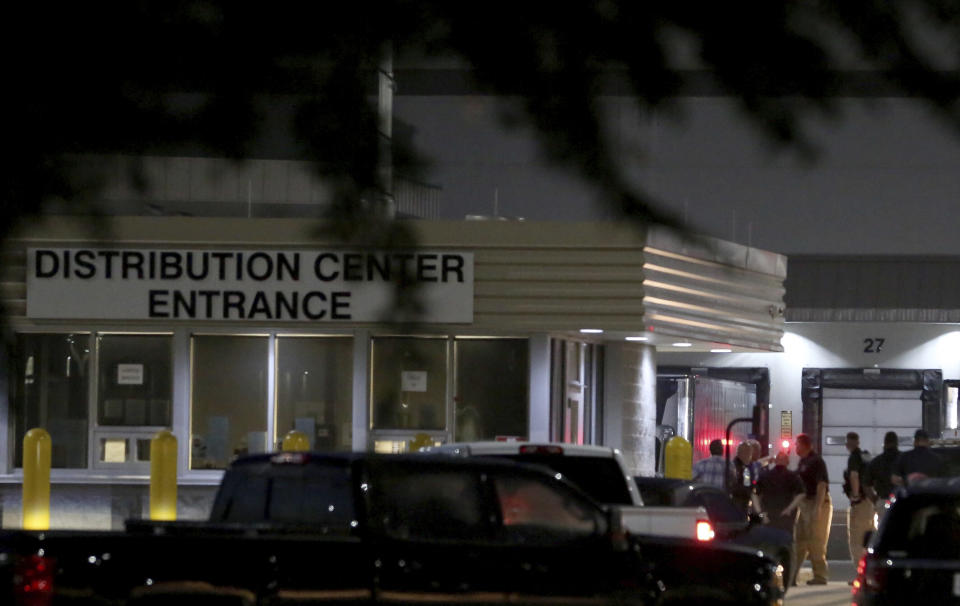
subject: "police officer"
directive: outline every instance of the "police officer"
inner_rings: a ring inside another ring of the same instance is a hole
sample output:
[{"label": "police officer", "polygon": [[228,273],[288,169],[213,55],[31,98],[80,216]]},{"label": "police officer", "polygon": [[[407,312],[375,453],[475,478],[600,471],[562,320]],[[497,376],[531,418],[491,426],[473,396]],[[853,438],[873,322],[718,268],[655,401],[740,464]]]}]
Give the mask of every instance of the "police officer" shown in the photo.
[{"label": "police officer", "polygon": [[873,529],[873,508],[865,490],[866,471],[867,467],[860,445],[858,433],[851,431],[846,434],[846,447],[849,453],[847,466],[844,472],[844,491],[851,502],[847,514],[848,546],[851,558],[854,564],[858,563],[864,551],[863,541],[866,533]]},{"label": "police officer", "polygon": [[805,491],[802,481],[796,473],[788,469],[789,455],[781,451],[775,457],[775,466],[762,472],[757,483],[756,490],[763,511],[770,526],[784,531],[790,539],[790,553],[789,570],[785,574],[786,582],[793,580],[793,572],[796,568],[796,548],[794,539],[798,510],[805,497]]},{"label": "police officer", "polygon": [[899,456],[893,470],[892,481],[895,485],[904,485],[928,477],[943,477],[946,473],[946,467],[942,459],[930,450],[930,443],[929,436],[925,430],[917,429],[914,435],[914,449],[903,453]]},{"label": "police officer", "polygon": [[801,505],[796,535],[797,563],[793,577],[795,585],[796,571],[809,555],[814,577],[806,583],[810,585],[822,585],[828,582],[828,569],[826,561],[826,546],[828,541],[833,511],[828,489],[829,481],[827,469],[823,460],[812,448],[812,443],[809,435],[801,433],[796,436],[796,452],[801,457],[798,467],[798,473],[804,485],[805,497]]},{"label": "police officer", "polygon": [[752,457],[752,449],[749,443],[745,441],[740,443],[737,449],[737,454],[734,460],[735,479],[730,491],[731,500],[743,511],[745,516],[750,512],[760,512],[759,505],[756,500],[754,488],[757,479],[751,467]]},{"label": "police officer", "polygon": [[868,479],[875,501],[874,506],[875,512],[879,517],[884,514],[886,501],[895,488],[891,480],[895,464],[901,453],[898,449],[899,437],[894,431],[887,431],[884,437],[883,452],[871,461],[868,468]]}]

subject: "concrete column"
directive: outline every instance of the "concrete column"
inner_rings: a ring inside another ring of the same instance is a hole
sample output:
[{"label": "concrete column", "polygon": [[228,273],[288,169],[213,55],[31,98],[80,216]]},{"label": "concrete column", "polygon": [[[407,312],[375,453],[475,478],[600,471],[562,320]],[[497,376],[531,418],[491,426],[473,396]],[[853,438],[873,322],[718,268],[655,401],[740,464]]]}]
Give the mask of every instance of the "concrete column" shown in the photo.
[{"label": "concrete column", "polygon": [[624,342],[620,343],[608,343],[606,348],[605,389],[607,395],[605,403],[605,424],[607,445],[620,448],[630,473],[638,475],[653,475],[655,468],[656,403],[656,371],[655,348],[642,343]]},{"label": "concrete column", "polygon": [[529,340],[529,427],[528,438],[534,442],[544,442],[550,440],[550,372],[551,368],[550,359],[551,354],[550,339],[545,335],[534,335]]},{"label": "concrete column", "polygon": [[356,452],[362,452],[373,449],[368,443],[369,413],[370,331],[362,329],[356,329],[353,335],[353,377],[352,392],[353,405],[352,428],[352,450]]}]

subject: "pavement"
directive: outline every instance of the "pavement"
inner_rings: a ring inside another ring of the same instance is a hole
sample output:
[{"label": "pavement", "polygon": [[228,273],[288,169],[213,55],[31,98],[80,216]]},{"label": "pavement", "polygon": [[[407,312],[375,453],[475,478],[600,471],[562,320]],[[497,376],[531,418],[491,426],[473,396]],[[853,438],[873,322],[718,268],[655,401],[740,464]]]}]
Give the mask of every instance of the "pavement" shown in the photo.
[{"label": "pavement", "polygon": [[855,567],[850,560],[828,560],[829,581],[827,585],[806,586],[806,581],[812,578],[812,571],[809,566],[801,567],[798,576],[798,586],[789,588],[785,602],[785,606],[846,606],[850,604],[851,586],[847,583],[855,577]]}]

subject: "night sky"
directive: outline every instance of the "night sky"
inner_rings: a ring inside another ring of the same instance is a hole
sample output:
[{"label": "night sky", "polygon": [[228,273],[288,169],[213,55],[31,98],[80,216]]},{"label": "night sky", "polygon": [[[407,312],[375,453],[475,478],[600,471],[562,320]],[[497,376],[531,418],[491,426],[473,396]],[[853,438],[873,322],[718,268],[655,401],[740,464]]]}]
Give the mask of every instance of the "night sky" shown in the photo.
[{"label": "night sky", "polygon": [[[608,98],[605,104],[613,137],[621,151],[621,160],[639,185],[696,231],[786,254],[960,254],[954,214],[960,194],[960,138],[932,116],[918,100],[903,98],[843,99],[836,117],[809,123],[809,132],[819,151],[813,162],[804,161],[794,151],[777,149],[740,115],[730,98],[684,98],[679,115],[639,115],[627,99]],[[498,214],[536,220],[607,220],[616,216],[599,203],[585,182],[544,164],[529,131],[504,128],[498,120],[495,102],[491,97],[425,96],[397,96],[394,113],[414,128],[414,141],[433,162],[427,181],[442,186],[442,217],[459,219],[469,214],[493,215],[495,200]]]}]

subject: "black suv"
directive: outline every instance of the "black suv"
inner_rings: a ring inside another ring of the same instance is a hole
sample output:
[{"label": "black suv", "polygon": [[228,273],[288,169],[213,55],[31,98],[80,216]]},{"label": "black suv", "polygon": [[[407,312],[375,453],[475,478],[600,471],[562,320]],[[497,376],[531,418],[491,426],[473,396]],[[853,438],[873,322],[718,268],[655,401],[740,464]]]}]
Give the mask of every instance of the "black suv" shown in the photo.
[{"label": "black suv", "polygon": [[960,603],[960,478],[923,480],[897,492],[888,505],[889,510],[882,520],[878,530],[869,537],[867,551],[859,563],[853,591],[853,605],[877,605],[919,603],[929,600],[933,603]]}]

